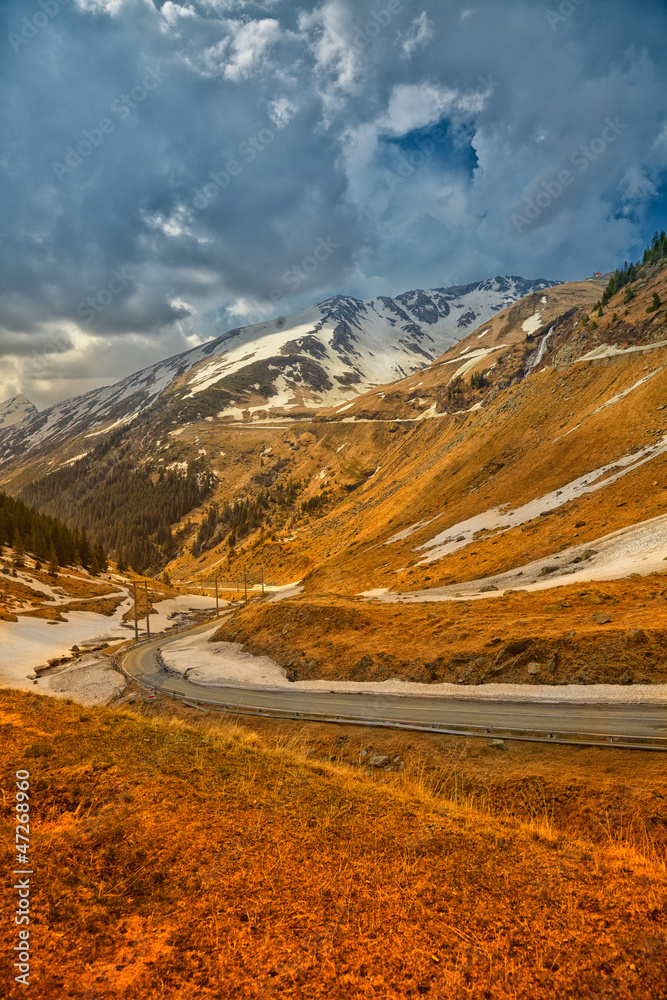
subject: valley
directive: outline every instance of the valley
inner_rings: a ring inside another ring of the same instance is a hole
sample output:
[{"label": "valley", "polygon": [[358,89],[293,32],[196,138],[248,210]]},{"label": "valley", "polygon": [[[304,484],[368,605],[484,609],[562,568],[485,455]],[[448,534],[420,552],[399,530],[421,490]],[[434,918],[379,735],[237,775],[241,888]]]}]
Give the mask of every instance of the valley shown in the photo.
[{"label": "valley", "polygon": [[[667,267],[660,257],[611,294],[609,277],[538,289],[504,308],[417,371],[300,414],[210,414],[183,408],[183,375],[129,422],[97,432],[87,453],[78,423],[41,440],[30,415],[4,431],[2,554],[0,601],[2,763],[28,761],[40,809],[34,840],[41,858],[35,997],[50,1000],[71,976],[76,995],[149,1000],[163,995],[217,998],[220,982],[240,996],[453,996],[536,997],[613,995],[653,1000],[664,981],[664,712],[667,677],[667,311],[650,310],[655,297],[667,301]],[[142,644],[133,648],[135,585]]]},{"label": "valley", "polygon": [[[182,515],[161,528],[145,558],[161,560],[149,572],[185,592],[213,595],[216,584],[237,600],[250,582],[252,601],[239,603],[216,637],[271,659],[292,679],[387,680],[474,685],[662,684],[667,670],[664,564],[667,553],[667,328],[664,311],[650,311],[654,295],[667,302],[667,271],[659,253],[630,284],[608,295],[609,276],[539,288],[491,317],[419,371],[387,385],[353,393],[350,400],[292,420],[247,413],[242,422],[192,415],[166,431],[165,413],[180,405],[182,375],[126,430],[112,429],[86,457],[63,459],[81,445],[77,427],[25,452],[22,444],[34,418],[5,433],[5,449],[15,449],[1,468],[4,486],[55,517],[69,509],[75,523],[99,533],[109,510],[132,516],[133,504],[177,510],[170,498],[183,483]],[[445,299],[416,294],[401,301],[424,317]],[[123,537],[142,536],[140,505]],[[252,588],[263,583],[272,590],[294,584],[279,600]],[[407,623],[413,639],[407,652],[401,639]],[[132,560],[132,552],[117,545],[114,556]],[[46,462],[56,467],[40,478]]]}]

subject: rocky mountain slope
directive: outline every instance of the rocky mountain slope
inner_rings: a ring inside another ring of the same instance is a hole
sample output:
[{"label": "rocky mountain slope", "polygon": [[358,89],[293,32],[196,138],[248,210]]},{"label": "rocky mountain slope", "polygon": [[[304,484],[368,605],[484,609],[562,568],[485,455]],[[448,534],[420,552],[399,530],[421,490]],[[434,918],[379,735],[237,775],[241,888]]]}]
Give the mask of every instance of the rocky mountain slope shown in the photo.
[{"label": "rocky mountain slope", "polygon": [[[383,296],[367,301],[337,295],[291,316],[228,331],[214,340],[160,362],[115,383],[57,404],[39,413],[22,410],[21,425],[4,431],[0,422],[0,466],[5,465],[3,480],[26,455],[31,459],[48,451],[54,465],[90,450],[106,433],[126,426],[160,402],[162,416],[167,408],[172,426],[207,416],[216,421],[293,415],[313,412],[320,407],[344,403],[380,383],[392,381],[424,367],[478,323],[484,321],[533,290],[548,289],[558,282],[498,276],[481,282],[432,290],[413,290],[392,298]],[[76,449],[67,451],[66,445],[76,441]],[[66,447],[61,457],[53,449]]]}]

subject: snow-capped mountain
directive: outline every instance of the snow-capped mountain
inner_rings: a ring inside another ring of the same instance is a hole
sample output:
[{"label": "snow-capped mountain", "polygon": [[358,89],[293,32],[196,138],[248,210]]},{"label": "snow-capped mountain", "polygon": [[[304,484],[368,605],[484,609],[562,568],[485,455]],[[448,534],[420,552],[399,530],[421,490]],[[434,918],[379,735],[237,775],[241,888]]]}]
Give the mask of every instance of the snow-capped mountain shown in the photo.
[{"label": "snow-capped mountain", "polygon": [[500,276],[480,282],[444,288],[408,291],[393,298],[383,296],[365,301],[340,294],[287,317],[228,331],[212,341],[155,364],[120,381],[57,404],[0,433],[0,465],[32,450],[83,434],[92,440],[131,421],[167,393],[177,415],[237,418],[277,416],[344,403],[378,384],[392,382],[428,365],[470,330],[527,294],[559,284],[555,281]]},{"label": "snow-capped mountain", "polygon": [[20,394],[0,403],[0,429],[6,428],[18,424],[27,418],[37,414],[38,410],[30,400],[22,394]]}]

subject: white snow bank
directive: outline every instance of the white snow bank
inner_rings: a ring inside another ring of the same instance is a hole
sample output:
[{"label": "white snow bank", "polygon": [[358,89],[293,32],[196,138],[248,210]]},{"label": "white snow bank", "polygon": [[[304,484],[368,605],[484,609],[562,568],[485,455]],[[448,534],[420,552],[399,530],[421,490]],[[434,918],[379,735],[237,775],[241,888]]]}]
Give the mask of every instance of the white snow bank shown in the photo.
[{"label": "white snow bank", "polygon": [[[110,643],[133,638],[133,622],[122,624],[122,616],[132,605],[132,599],[128,596],[110,617],[91,612],[67,611],[64,616],[67,621],[50,625],[46,620],[20,616],[17,622],[0,621],[0,686],[24,689],[32,688],[32,680],[25,676],[37,666],[45,665],[48,659],[66,656],[74,644],[83,647],[87,644],[106,641]],[[215,608],[214,598],[191,595],[185,595],[155,603],[158,614],[150,616],[151,633],[162,631],[175,622],[167,617],[171,613],[185,613],[190,609]],[[140,635],[144,634],[145,618],[139,621]]]},{"label": "white snow bank", "polygon": [[469,354],[461,355],[453,361],[464,360],[464,364],[460,365],[450,378],[450,382],[465,374],[479,362],[491,354],[499,351],[508,345],[501,344],[487,348],[477,348]]},{"label": "white snow bank", "polygon": [[532,335],[541,325],[541,313],[537,311],[525,320],[522,324],[522,331]]},{"label": "white snow bank", "polygon": [[284,669],[267,657],[258,657],[243,651],[240,643],[210,643],[209,640],[217,629],[217,625],[210,629],[169,643],[162,650],[163,661],[169,670],[193,683],[204,685],[221,685],[244,686],[251,677],[253,685],[275,687],[277,680],[287,682]]},{"label": "white snow bank", "polygon": [[125,678],[113,665],[108,657],[96,656],[90,656],[81,658],[57,673],[40,678],[37,682],[37,690],[49,696],[60,698],[69,698],[84,705],[105,705],[121,694],[126,686]]},{"label": "white snow bank", "polygon": [[216,628],[212,628],[170,643],[162,649],[162,657],[168,669],[195,684],[203,686],[226,686],[295,691],[360,692],[382,695],[404,695],[464,699],[507,700],[527,702],[612,703],[667,703],[667,685],[564,685],[560,686],[507,684],[462,685],[453,683],[423,684],[393,678],[380,682],[363,682],[322,680],[289,682],[282,667],[267,657],[243,652],[240,643],[208,642]]},{"label": "white snow bank", "polygon": [[[417,603],[456,600],[491,599],[501,597],[505,588],[538,591],[578,583],[625,578],[634,572],[643,575],[667,571],[667,515],[660,516],[623,528],[590,542],[570,547],[555,554],[515,568],[505,573],[447,586],[412,592],[391,592],[386,588],[365,591],[358,595],[387,602]],[[542,568],[556,566],[560,568],[541,577]],[[497,591],[480,593],[481,588],[488,585],[498,587]],[[595,552],[584,559],[584,553]]]},{"label": "white snow bank", "polygon": [[66,622],[50,626],[46,620],[20,616],[17,622],[0,621],[0,687],[32,689],[32,681],[25,677],[36,666],[45,665],[48,659],[68,655],[73,644],[81,646],[93,640],[112,642],[130,638],[129,630],[120,625],[120,618],[130,605],[129,599],[116,612],[112,618],[89,612],[68,612]]},{"label": "white snow bank", "polygon": [[273,596],[268,599],[271,602],[275,602],[299,595],[304,592],[304,586],[298,581],[294,583],[275,588]]},{"label": "white snow bank", "polygon": [[651,351],[663,347],[667,345],[667,339],[653,344],[643,345],[635,345],[625,348],[620,348],[616,345],[608,345],[604,344],[592,350],[578,359],[573,363],[578,363],[602,358],[634,353]]},{"label": "white snow bank", "polygon": [[547,494],[530,501],[513,510],[508,510],[498,507],[484,511],[445,529],[431,539],[416,547],[413,551],[432,550],[418,564],[425,565],[468,545],[479,531],[497,529],[501,532],[534,519],[544,512],[554,510],[583,495],[594,492],[609,485],[653,459],[667,452],[667,435],[653,445],[642,448],[631,454],[621,457],[614,462],[591,471]]},{"label": "white snow bank", "polygon": [[[150,614],[150,623],[151,633],[160,632],[175,624],[177,615],[183,615],[192,610],[215,610],[216,604],[214,597],[203,595],[181,595],[177,597],[155,602],[153,606],[157,614]],[[226,607],[228,602],[219,599],[220,609]],[[145,618],[138,621],[142,631],[145,626]],[[175,616],[171,619],[169,615]]]},{"label": "white snow bank", "polygon": [[665,366],[661,366],[648,374],[626,389],[612,397],[593,410],[591,416],[623,399],[637,388],[644,384],[660,372],[663,371]]}]

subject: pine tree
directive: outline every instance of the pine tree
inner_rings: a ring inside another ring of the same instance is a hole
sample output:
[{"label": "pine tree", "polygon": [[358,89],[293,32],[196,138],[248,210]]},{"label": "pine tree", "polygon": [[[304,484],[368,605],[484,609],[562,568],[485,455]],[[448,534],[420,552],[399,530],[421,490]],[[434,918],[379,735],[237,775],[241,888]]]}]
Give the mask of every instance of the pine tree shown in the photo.
[{"label": "pine tree", "polygon": [[654,290],[652,299],[652,303],[646,310],[647,313],[651,313],[656,311],[662,306],[662,302],[658,293]]},{"label": "pine tree", "polygon": [[49,562],[48,571],[49,575],[54,576],[58,575],[59,567],[58,559],[56,551],[55,546],[52,541],[50,546],[49,557]]},{"label": "pine tree", "polygon": [[[108,568],[108,561],[101,544],[98,542],[95,546],[93,552],[93,558],[95,561],[98,568],[98,572],[105,572]],[[92,567],[92,560],[91,565]]]},{"label": "pine tree", "polygon": [[25,547],[21,535],[17,529],[15,529],[13,539],[13,546],[15,553],[15,564],[20,567],[24,565]]}]

